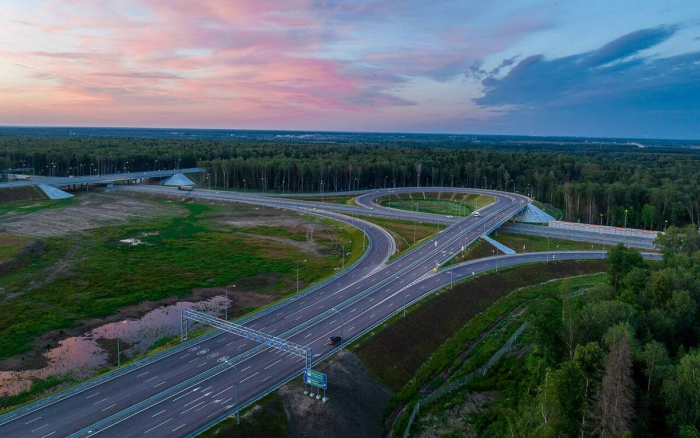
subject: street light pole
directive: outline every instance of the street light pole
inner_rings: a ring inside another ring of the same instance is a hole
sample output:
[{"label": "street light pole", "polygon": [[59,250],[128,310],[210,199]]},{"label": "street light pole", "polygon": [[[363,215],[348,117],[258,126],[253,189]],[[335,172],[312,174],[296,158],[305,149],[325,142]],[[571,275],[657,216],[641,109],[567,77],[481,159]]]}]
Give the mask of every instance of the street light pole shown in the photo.
[{"label": "street light pole", "polygon": [[628,211],[629,210],[625,209],[625,223],[624,228],[627,228],[627,217]]}]

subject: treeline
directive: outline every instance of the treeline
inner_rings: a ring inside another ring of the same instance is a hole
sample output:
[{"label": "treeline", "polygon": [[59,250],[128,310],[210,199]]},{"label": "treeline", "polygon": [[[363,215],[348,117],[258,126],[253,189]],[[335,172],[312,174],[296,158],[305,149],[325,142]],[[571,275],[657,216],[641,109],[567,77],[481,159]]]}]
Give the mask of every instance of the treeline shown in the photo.
[{"label": "treeline", "polygon": [[700,235],[694,226],[681,229],[673,227],[658,242],[664,253],[663,263],[648,264],[634,251],[618,246],[609,253],[609,285],[573,295],[565,286],[560,292],[543,298],[529,309],[529,318],[535,330],[534,347],[525,359],[525,376],[520,374],[522,394],[512,395],[510,407],[504,406],[484,436],[603,437],[700,437],[700,259]]},{"label": "treeline", "polygon": [[281,192],[325,192],[361,189],[415,186],[422,187],[445,186],[487,188],[525,193],[540,201],[562,209],[567,220],[592,223],[662,230],[669,225],[697,224],[700,217],[700,154],[688,149],[594,149],[582,147],[581,151],[534,151],[474,149],[456,149],[435,146],[351,144],[287,143],[280,141],[232,141],[155,139],[0,137],[0,169],[34,167],[38,174],[60,176],[98,174],[201,166],[209,169],[200,182],[213,188]]}]

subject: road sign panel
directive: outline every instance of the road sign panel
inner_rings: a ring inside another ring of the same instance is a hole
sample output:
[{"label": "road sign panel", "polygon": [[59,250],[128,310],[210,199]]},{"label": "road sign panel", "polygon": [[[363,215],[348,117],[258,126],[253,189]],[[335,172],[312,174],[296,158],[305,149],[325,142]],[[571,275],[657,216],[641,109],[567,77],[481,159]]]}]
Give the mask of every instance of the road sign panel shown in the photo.
[{"label": "road sign panel", "polygon": [[325,389],[327,389],[327,375],[310,369],[304,370],[304,382],[310,385]]}]

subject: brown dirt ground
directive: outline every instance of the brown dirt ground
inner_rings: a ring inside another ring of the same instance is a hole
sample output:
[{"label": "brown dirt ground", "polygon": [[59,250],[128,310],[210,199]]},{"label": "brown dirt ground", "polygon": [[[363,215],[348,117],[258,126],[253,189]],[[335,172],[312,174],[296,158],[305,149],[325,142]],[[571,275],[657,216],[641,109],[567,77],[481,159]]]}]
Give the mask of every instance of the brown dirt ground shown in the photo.
[{"label": "brown dirt ground", "polygon": [[123,223],[134,217],[145,218],[177,213],[181,207],[159,203],[154,203],[141,199],[121,196],[113,193],[91,193],[90,195],[81,197],[80,202],[65,208],[42,210],[26,214],[19,215],[11,213],[6,214],[0,221],[0,231],[25,236],[38,237],[59,236],[101,226]]}]

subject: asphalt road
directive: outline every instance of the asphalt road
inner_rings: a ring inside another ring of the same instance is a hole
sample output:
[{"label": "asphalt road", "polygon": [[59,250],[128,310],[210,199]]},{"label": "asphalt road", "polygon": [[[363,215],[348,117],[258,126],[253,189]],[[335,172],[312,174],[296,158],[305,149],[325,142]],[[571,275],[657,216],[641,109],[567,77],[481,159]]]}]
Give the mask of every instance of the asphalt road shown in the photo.
[{"label": "asphalt road", "polygon": [[[252,342],[227,334],[222,334],[192,346],[193,350],[166,357],[1,425],[0,436],[66,436],[76,432],[86,435],[120,435],[151,434],[161,436],[185,436],[236,407],[236,403],[228,392],[239,369],[241,404],[268,389],[300,372],[304,365],[300,358],[287,356],[272,350],[262,350],[231,367],[225,362],[222,370],[220,359],[225,356],[233,357],[252,349]],[[337,348],[324,345],[326,338],[340,329],[339,318],[345,322],[344,335],[348,338],[370,326],[397,305],[388,301],[399,290],[412,283],[423,280],[436,264],[444,263],[455,253],[475,239],[486,229],[507,220],[526,202],[526,198],[497,193],[498,201],[482,210],[481,219],[471,217],[444,230],[432,240],[405,254],[386,267],[378,270],[393,250],[393,242],[385,232],[367,223],[349,217],[344,220],[363,228],[372,238],[372,254],[340,278],[304,297],[248,323],[250,327],[275,335],[297,328],[290,340],[312,347],[317,359]],[[300,201],[286,206],[259,197],[245,202],[283,207],[335,217],[332,213],[300,207]],[[167,414],[169,410],[182,407],[177,416]],[[192,196],[216,194],[196,190]],[[185,382],[193,383],[175,391],[167,388],[178,388]],[[204,377],[207,369],[218,370]],[[239,201],[235,196],[231,197],[223,200]],[[302,322],[307,326],[303,329],[297,329]],[[339,311],[328,311],[335,306]],[[150,411],[159,405],[159,411]]]}]

